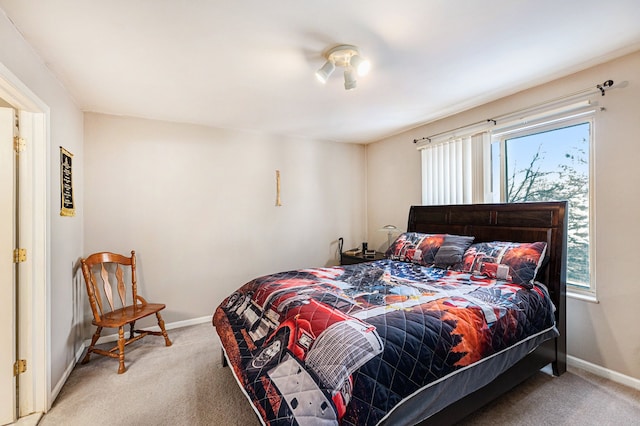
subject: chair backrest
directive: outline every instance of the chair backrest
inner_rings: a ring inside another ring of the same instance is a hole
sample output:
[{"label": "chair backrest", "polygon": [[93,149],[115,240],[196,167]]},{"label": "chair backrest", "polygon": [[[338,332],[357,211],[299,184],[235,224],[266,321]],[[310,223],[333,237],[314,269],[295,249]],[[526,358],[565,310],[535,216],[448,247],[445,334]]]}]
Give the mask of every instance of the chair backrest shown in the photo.
[{"label": "chair backrest", "polygon": [[[91,307],[96,322],[106,313],[144,301],[137,293],[136,268],[136,262],[135,251],[131,251],[131,257],[109,252],[95,253],[81,260],[83,274]],[[131,296],[127,297],[129,288]]]}]

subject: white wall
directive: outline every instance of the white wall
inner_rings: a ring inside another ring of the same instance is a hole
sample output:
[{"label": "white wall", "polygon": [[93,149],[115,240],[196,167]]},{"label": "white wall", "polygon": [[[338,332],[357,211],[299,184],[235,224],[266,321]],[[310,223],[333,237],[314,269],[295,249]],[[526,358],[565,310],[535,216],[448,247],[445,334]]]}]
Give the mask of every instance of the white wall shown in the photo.
[{"label": "white wall", "polygon": [[[83,151],[83,116],[68,93],[52,75],[43,62],[15,29],[4,13],[0,10],[0,63],[5,67],[49,107],[50,111],[49,120],[48,148],[50,152],[48,174],[50,198],[49,206],[48,265],[48,290],[50,294],[50,314],[49,318],[50,334],[47,338],[50,345],[50,373],[49,392],[55,387],[64,375],[66,369],[74,360],[74,355],[80,344],[77,340],[77,326],[79,321],[74,315],[74,300],[77,296],[77,288],[73,278],[73,265],[82,255],[83,213],[82,209],[83,175],[82,161]],[[60,204],[60,188],[59,145],[74,153],[74,161],[73,176],[75,189],[76,217],[63,217],[59,216]]]},{"label": "white wall", "polygon": [[640,153],[638,142],[640,131],[640,51],[601,65],[474,109],[372,144],[367,147],[368,227],[370,240],[379,245],[385,245],[385,236],[375,231],[381,226],[389,222],[406,224],[406,218],[410,204],[420,204],[421,178],[420,155],[412,142],[414,138],[427,136],[510,112],[587,88],[611,79],[617,82],[628,81],[628,87],[609,91],[597,101],[607,110],[598,114],[595,125],[595,228],[596,268],[595,279],[599,304],[569,298],[567,304],[568,327],[567,336],[569,355],[640,380],[640,326],[640,288],[637,277],[637,255],[636,246],[640,240],[640,167],[636,164]]},{"label": "white wall", "polygon": [[[135,248],[139,261],[141,292],[148,300],[167,303],[165,321],[171,322],[211,315],[218,304],[236,288],[253,278],[264,274],[297,268],[336,264],[337,237],[344,237],[347,245],[358,244],[365,235],[365,149],[362,145],[332,143],[282,137],[271,137],[254,133],[88,113],[85,117],[85,252],[89,253],[105,250],[127,253]],[[281,171],[282,207],[276,207],[276,169]]]}]

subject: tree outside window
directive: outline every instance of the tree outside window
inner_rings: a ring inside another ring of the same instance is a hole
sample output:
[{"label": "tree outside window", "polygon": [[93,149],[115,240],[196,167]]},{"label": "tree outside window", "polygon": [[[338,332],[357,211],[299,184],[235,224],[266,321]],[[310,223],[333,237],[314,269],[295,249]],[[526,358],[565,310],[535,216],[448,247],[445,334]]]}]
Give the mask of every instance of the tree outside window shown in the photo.
[{"label": "tree outside window", "polygon": [[[502,194],[502,201],[507,202],[556,201],[569,200],[568,228],[567,279],[569,284],[590,289],[590,267],[589,160],[591,133],[591,121],[584,121],[580,123],[534,132],[520,133],[502,137],[500,141],[495,141],[492,147],[494,190]],[[503,185],[501,191],[496,185]]]}]

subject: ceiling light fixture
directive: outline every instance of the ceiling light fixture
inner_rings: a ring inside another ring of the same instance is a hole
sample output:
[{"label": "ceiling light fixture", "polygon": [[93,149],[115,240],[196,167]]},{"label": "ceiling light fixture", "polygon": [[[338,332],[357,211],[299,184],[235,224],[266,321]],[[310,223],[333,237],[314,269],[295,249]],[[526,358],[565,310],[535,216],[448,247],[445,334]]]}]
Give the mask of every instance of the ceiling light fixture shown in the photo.
[{"label": "ceiling light fixture", "polygon": [[327,60],[323,66],[316,72],[316,76],[320,82],[324,84],[328,79],[335,69],[335,65],[332,61]]},{"label": "ceiling light fixture", "polygon": [[344,84],[345,90],[352,90],[356,88],[357,87],[356,74],[355,70],[350,67],[344,70]]},{"label": "ceiling light fixture", "polygon": [[360,76],[366,75],[369,71],[371,66],[370,62],[361,56],[357,47],[352,45],[338,45],[328,50],[324,55],[326,61],[320,69],[316,72],[316,76],[321,83],[326,83],[336,66],[345,68],[344,75],[344,86],[346,90],[351,90],[357,88],[356,73]]}]

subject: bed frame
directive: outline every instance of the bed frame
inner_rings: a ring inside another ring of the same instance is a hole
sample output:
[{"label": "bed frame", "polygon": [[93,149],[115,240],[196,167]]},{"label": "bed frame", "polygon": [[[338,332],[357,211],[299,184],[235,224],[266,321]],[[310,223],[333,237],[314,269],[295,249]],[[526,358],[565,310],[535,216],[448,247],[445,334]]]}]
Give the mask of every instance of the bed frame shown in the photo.
[{"label": "bed frame", "polygon": [[420,424],[427,425],[449,425],[460,420],[511,389],[549,364],[552,364],[553,374],[557,376],[566,372],[566,261],[567,239],[567,202],[553,202],[430,206],[411,206],[409,215],[407,231],[430,233],[444,233],[475,236],[474,242],[503,241],[525,242],[546,241],[548,246],[545,262],[538,275],[537,279],[548,287],[550,295],[556,308],[556,325],[561,336],[544,343],[494,380],[482,388],[464,397],[430,417]]}]

